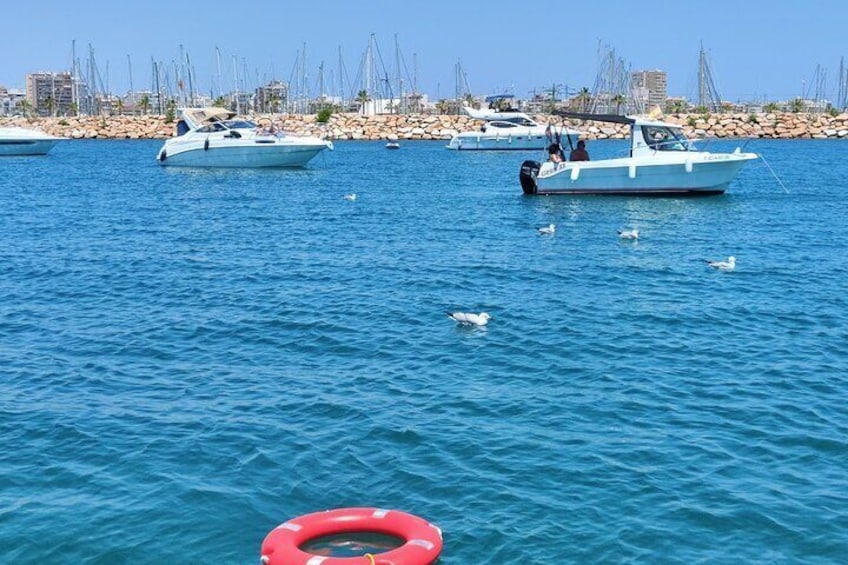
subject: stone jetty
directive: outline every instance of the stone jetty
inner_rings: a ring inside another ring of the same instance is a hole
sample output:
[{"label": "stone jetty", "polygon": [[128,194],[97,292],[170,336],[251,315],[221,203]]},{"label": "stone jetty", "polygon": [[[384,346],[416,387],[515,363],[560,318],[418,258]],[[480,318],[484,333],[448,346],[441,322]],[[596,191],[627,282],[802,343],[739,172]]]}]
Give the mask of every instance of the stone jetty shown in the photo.
[{"label": "stone jetty", "polygon": [[[261,125],[272,124],[292,133],[313,135],[334,140],[447,140],[457,132],[479,130],[481,122],[466,116],[421,114],[365,116],[349,113],[332,114],[327,123],[318,123],[315,115],[271,114],[254,115],[249,117]],[[688,136],[698,138],[836,139],[848,139],[848,114],[761,113],[757,114],[677,114],[665,116],[664,121],[681,125]],[[142,116],[101,116],[40,118],[0,117],[0,127],[15,126],[40,130],[53,135],[74,139],[163,139],[175,135],[175,124],[161,115]],[[533,117],[538,121],[558,126],[568,126],[584,132],[584,137],[590,140],[627,138],[628,126],[620,124],[564,120],[560,117],[540,114]]]}]

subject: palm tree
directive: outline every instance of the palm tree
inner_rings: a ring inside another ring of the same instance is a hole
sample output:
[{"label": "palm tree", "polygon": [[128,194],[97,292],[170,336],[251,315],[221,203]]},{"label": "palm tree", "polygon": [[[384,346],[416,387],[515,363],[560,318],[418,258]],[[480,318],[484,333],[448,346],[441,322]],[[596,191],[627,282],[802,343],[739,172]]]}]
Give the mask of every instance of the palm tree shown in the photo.
[{"label": "palm tree", "polygon": [[24,99],[20,101],[19,106],[23,113],[24,117],[29,117],[31,113],[32,109],[32,105],[28,100]]},{"label": "palm tree", "polygon": [[588,110],[591,100],[591,93],[587,87],[583,87],[578,93],[575,99],[578,106],[578,110],[585,112]]},{"label": "palm tree", "polygon": [[765,104],[763,108],[766,113],[773,113],[778,111],[779,107],[778,103],[774,102],[770,102],[766,104]]},{"label": "palm tree", "polygon": [[448,105],[446,101],[447,100],[441,99],[435,104],[436,110],[437,110],[439,114],[445,114],[447,111]]},{"label": "palm tree", "polygon": [[804,101],[800,98],[796,97],[790,104],[790,111],[793,113],[800,113],[805,109],[805,105]]},{"label": "palm tree", "polygon": [[615,114],[620,114],[621,107],[626,101],[626,97],[621,94],[617,94],[611,98],[611,102],[615,105]]},{"label": "palm tree", "polygon": [[149,95],[145,94],[141,96],[140,102],[140,106],[142,110],[144,115],[147,115],[148,111],[150,107],[150,100]]},{"label": "palm tree", "polygon": [[121,98],[117,98],[114,105],[117,111],[118,115],[121,115],[123,111],[123,105],[124,107],[123,101]]},{"label": "palm tree", "polygon": [[365,105],[371,100],[368,94],[367,90],[360,90],[357,94],[355,99],[360,105],[360,112],[365,114]]},{"label": "palm tree", "polygon": [[679,99],[667,101],[667,111],[672,114],[678,114],[683,113],[686,109],[686,105],[684,101]]}]

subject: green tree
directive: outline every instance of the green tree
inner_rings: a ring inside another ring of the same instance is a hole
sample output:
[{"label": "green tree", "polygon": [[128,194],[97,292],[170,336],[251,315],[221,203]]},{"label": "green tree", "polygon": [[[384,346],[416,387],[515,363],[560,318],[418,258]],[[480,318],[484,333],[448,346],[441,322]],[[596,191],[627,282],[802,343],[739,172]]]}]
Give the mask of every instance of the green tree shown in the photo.
[{"label": "green tree", "polygon": [[32,105],[28,100],[24,99],[20,101],[19,106],[25,118],[26,117],[30,117],[32,110]]},{"label": "green tree", "polygon": [[591,103],[591,93],[587,87],[583,87],[578,93],[575,99],[577,105],[577,109],[582,112],[587,112]]},{"label": "green tree", "polygon": [[365,105],[372,100],[371,99],[368,94],[367,90],[360,90],[357,94],[355,99],[359,104],[359,108],[361,113],[365,114]]},{"label": "green tree", "polygon": [[332,115],[332,110],[327,107],[320,109],[317,113],[316,121],[319,123],[327,123]]},{"label": "green tree", "polygon": [[685,107],[685,101],[677,99],[679,100],[673,100],[667,101],[666,107],[668,112],[674,114],[679,114],[684,112],[686,108]]},{"label": "green tree", "polygon": [[166,105],[165,123],[171,123],[175,120],[176,114],[176,101],[172,99],[169,99]]},{"label": "green tree", "polygon": [[140,106],[144,115],[148,115],[147,114],[151,105],[149,96],[147,94],[143,94],[140,100]]},{"label": "green tree", "polygon": [[435,105],[436,109],[439,114],[445,114],[447,113],[448,105],[447,101],[443,99],[440,99]]},{"label": "green tree", "polygon": [[805,103],[801,98],[797,97],[790,102],[790,111],[793,113],[799,113],[805,110]]},{"label": "green tree", "polygon": [[763,106],[764,111],[768,113],[773,113],[778,111],[780,107],[778,103],[776,102],[769,102]]},{"label": "green tree", "polygon": [[621,94],[617,94],[612,97],[611,101],[615,106],[615,114],[620,114],[621,106],[626,103],[626,98]]},{"label": "green tree", "polygon": [[123,111],[124,104],[122,99],[121,98],[117,98],[115,102],[114,107],[116,108],[117,112],[118,115],[122,115]]}]

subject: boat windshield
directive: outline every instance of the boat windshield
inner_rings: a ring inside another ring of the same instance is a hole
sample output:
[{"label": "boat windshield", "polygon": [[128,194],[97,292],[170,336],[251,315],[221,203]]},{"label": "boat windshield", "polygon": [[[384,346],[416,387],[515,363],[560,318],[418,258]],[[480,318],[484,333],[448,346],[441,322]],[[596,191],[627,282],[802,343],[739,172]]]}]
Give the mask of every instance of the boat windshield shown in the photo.
[{"label": "boat windshield", "polygon": [[196,131],[205,133],[209,133],[221,131],[227,130],[222,123],[218,122],[214,122],[198,129]]},{"label": "boat windshield", "polygon": [[508,122],[517,126],[532,126],[537,125],[533,121],[525,117],[512,117],[514,118],[501,119],[498,121],[504,122]]},{"label": "boat windshield", "polygon": [[256,124],[251,121],[247,120],[227,120],[223,122],[226,127],[230,129],[253,129],[257,127]]},{"label": "boat windshield", "polygon": [[683,133],[682,128],[664,126],[648,125],[643,125],[642,130],[643,136],[647,144],[652,148],[656,150],[667,151],[689,151],[689,142]]}]

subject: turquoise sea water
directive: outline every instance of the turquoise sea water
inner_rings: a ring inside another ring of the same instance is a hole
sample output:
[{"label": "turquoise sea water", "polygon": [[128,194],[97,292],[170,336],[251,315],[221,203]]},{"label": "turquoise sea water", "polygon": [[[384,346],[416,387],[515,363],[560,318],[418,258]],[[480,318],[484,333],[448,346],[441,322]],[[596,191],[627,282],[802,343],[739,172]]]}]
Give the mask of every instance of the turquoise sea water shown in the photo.
[{"label": "turquoise sea water", "polygon": [[[154,161],[159,141],[77,141],[60,143],[48,157],[0,159],[0,563],[257,563],[262,539],[275,525],[302,514],[346,505],[396,508],[427,518],[445,531],[441,563],[844,563],[848,557],[848,243],[848,168],[845,143],[833,141],[751,141],[745,149],[762,152],[789,190],[784,192],[761,161],[749,164],[724,196],[689,199],[523,197],[517,180],[519,164],[534,153],[453,153],[437,142],[403,143],[400,151],[386,151],[381,143],[339,142],[301,171],[198,171],[160,168]],[[444,312],[454,309],[489,312],[495,319],[483,330],[457,328]],[[702,260],[737,256],[735,273],[713,273]],[[593,158],[622,150],[619,142],[593,142]],[[638,227],[638,243],[619,241],[617,228]],[[556,223],[554,237],[539,236],[536,227]]]}]

